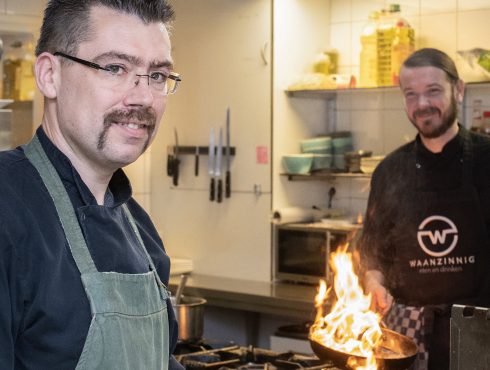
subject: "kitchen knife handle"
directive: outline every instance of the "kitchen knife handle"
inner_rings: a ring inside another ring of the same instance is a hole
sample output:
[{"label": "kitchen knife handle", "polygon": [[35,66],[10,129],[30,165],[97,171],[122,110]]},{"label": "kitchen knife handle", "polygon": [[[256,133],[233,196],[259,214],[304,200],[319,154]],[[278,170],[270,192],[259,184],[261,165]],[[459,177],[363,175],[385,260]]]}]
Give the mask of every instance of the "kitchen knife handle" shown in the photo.
[{"label": "kitchen knife handle", "polygon": [[179,169],[179,165],[180,161],[178,158],[174,158],[173,173],[173,184],[174,186],[178,186]]},{"label": "kitchen knife handle", "polygon": [[220,203],[221,203],[222,199],[222,179],[218,179],[217,190],[217,202]]},{"label": "kitchen knife handle", "polygon": [[173,176],[174,160],[173,156],[172,154],[168,154],[167,157],[167,175],[169,176]]},{"label": "kitchen knife handle", "polygon": [[196,154],[195,157],[195,167],[194,171],[196,178],[199,174],[199,154]]},{"label": "kitchen knife handle", "polygon": [[210,201],[214,201],[215,199],[215,182],[214,178],[211,178],[210,185]]},{"label": "kitchen knife handle", "polygon": [[226,171],[225,184],[225,197],[228,198],[231,196],[231,175],[230,171]]}]

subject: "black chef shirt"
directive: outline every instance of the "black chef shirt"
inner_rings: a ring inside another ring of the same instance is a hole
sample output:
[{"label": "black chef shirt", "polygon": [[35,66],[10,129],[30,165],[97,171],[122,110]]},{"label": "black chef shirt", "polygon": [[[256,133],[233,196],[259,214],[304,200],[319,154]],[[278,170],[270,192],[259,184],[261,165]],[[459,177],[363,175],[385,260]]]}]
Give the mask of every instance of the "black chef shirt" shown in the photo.
[{"label": "black chef shirt", "polygon": [[[82,350],[91,320],[90,306],[80,279],[80,275],[67,243],[53,203],[37,172],[27,159],[21,148],[0,153],[0,369],[74,369]],[[103,235],[97,240],[87,241],[88,247],[98,271],[113,271],[121,273],[143,273],[148,271],[148,262],[129,226],[122,225],[129,230],[126,234],[110,229],[111,222],[107,222]],[[152,258],[162,282],[168,286],[170,261],[164,250],[162,242],[148,215],[133,198],[130,183],[122,170],[117,170],[111,179],[104,207],[116,207],[122,212],[121,204],[126,203],[135,220],[146,248]],[[97,205],[96,200],[71,164],[67,157],[52,144],[41,127],[37,131],[40,142],[59,175],[67,191],[75,210],[88,205]],[[173,311],[169,301],[170,353],[172,353],[177,339],[177,327]],[[172,357],[169,368],[180,368],[179,364]],[[114,239],[114,235],[127,238],[124,243]],[[135,248],[120,247],[131,243]]]},{"label": "black chef shirt", "polygon": [[[471,168],[472,179],[470,181],[475,187],[483,214],[488,236],[490,233],[490,137],[469,132],[463,127],[459,125],[459,133],[451,141],[446,144],[440,153],[433,153],[424,147],[419,137],[389,154],[377,168],[372,178],[371,189],[363,232],[359,245],[361,256],[361,268],[368,270],[375,269],[383,272],[389,270],[397,278],[410,279],[410,276],[400,277],[397,272],[396,265],[393,265],[392,253],[393,247],[390,242],[395,223],[403,221],[403,212],[400,208],[405,201],[414,202],[420,201],[416,199],[405,199],[408,195],[413,193],[413,184],[417,183],[418,190],[435,192],[452,190],[460,188],[463,182],[463,145],[465,138],[470,141],[472,161]],[[490,271],[489,269],[481,283],[480,295],[472,301],[467,303],[486,307],[490,307]],[[416,172],[411,169],[415,165],[421,165],[417,181],[413,180]],[[489,249],[490,240],[480,240],[480,247]],[[469,218],[478,216],[475,209],[475,214],[467,215]],[[437,287],[425,286],[426,291]]]}]

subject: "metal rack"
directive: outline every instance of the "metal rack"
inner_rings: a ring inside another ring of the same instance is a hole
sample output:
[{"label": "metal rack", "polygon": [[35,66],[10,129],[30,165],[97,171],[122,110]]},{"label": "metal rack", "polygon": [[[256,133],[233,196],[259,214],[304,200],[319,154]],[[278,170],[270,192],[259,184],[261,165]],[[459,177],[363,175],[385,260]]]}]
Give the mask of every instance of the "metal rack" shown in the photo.
[{"label": "metal rack", "polygon": [[[196,153],[196,149],[199,149],[198,150],[197,154],[202,155],[208,155],[209,151],[209,146],[179,146],[171,145],[167,147],[169,153],[175,153],[177,147],[178,156],[179,155],[195,155]],[[236,148],[231,146],[230,149],[230,155],[234,156],[236,153]],[[226,156],[226,148],[225,145],[222,149],[222,154]],[[217,153],[217,147],[215,147],[215,153]]]}]

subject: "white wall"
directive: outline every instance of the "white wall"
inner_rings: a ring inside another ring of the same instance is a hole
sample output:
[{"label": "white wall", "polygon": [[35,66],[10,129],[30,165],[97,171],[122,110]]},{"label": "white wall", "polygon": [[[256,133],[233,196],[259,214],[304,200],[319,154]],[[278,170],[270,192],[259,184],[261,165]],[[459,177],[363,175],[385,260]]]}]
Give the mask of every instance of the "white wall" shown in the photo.
[{"label": "white wall", "polygon": [[304,73],[309,73],[311,66],[311,60],[315,55],[329,47],[330,29],[330,19],[329,0],[283,0],[274,2],[274,38],[273,129],[274,166],[273,175],[273,209],[290,205],[295,206],[310,207],[315,204],[325,203],[328,189],[325,189],[324,183],[289,183],[286,178],[278,175],[283,171],[281,161],[281,156],[286,154],[299,152],[299,140],[325,132],[328,122],[328,113],[327,106],[323,100],[291,99],[286,96],[285,91],[288,86]]},{"label": "white wall", "polygon": [[[271,2],[267,0],[174,0],[174,5],[177,16],[172,37],[175,68],[183,77],[183,83],[176,95],[168,97],[168,105],[159,134],[151,150],[151,215],[161,233],[165,245],[171,257],[191,258],[194,262],[194,272],[218,276],[264,281],[270,281],[270,235],[269,212],[271,205],[271,166],[270,161],[271,123]],[[232,195],[220,204],[209,201],[208,156],[200,156],[200,175],[194,176],[194,155],[181,156],[179,187],[174,187],[166,173],[167,145],[174,145],[174,127],[178,132],[180,145],[208,145],[210,128],[214,127],[217,135],[219,127],[225,128],[226,109],[229,105],[231,112],[231,145],[236,147],[237,154],[232,161]],[[265,147],[269,157],[266,164],[257,163],[256,147]],[[254,194],[254,185],[262,189],[260,194]],[[260,56],[265,44],[265,62]]]}]

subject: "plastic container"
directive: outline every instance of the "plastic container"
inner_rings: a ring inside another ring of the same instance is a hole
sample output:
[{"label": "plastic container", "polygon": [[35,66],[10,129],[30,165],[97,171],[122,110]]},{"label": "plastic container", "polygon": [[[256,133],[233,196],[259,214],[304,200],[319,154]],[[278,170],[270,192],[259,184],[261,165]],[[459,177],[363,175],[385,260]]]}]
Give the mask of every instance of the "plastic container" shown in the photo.
[{"label": "plastic container", "polygon": [[377,54],[378,59],[377,78],[377,86],[389,86],[392,84],[391,71],[391,48],[394,37],[393,16],[391,11],[382,11],[378,25],[377,32],[377,47],[378,45]]},{"label": "plastic container", "polygon": [[293,154],[289,155],[283,155],[282,160],[283,166],[286,172],[290,174],[308,174],[311,169],[313,161],[313,154]]},{"label": "plastic container", "polygon": [[364,27],[361,34],[360,72],[359,87],[376,87],[378,83],[377,75],[378,71],[378,51],[377,30],[380,16],[379,12],[375,11],[370,13],[368,22]]},{"label": "plastic container", "polygon": [[300,145],[302,153],[325,154],[330,154],[332,151],[332,140],[330,136],[324,136],[322,137],[318,137],[302,140],[300,141]]},{"label": "plastic container", "polygon": [[415,39],[414,30],[405,19],[401,17],[399,5],[395,4],[392,15],[394,23],[394,35],[391,47],[391,82],[394,86],[399,84],[399,73],[402,65],[406,58],[414,52],[415,48]]},{"label": "plastic container", "polygon": [[330,154],[314,154],[313,156],[313,160],[311,170],[314,171],[331,169],[332,168],[332,164],[333,156]]},{"label": "plastic container", "polygon": [[487,135],[490,135],[490,111],[484,111],[483,113],[483,117],[481,129],[481,132]]},{"label": "plastic container", "polygon": [[482,129],[482,123],[483,119],[482,110],[482,100],[480,99],[474,99],[472,105],[472,114],[471,131],[480,132]]},{"label": "plastic container", "polygon": [[333,49],[331,50],[323,51],[316,56],[313,66],[313,72],[328,75],[336,74],[338,71],[338,52]]},{"label": "plastic container", "polygon": [[25,45],[21,42],[15,42],[10,45],[10,51],[5,55],[5,59],[3,63],[3,84],[2,95],[4,99],[11,99],[23,101],[33,100],[35,88],[35,81],[33,68],[34,62],[34,58],[32,50],[33,46],[31,44]]}]

